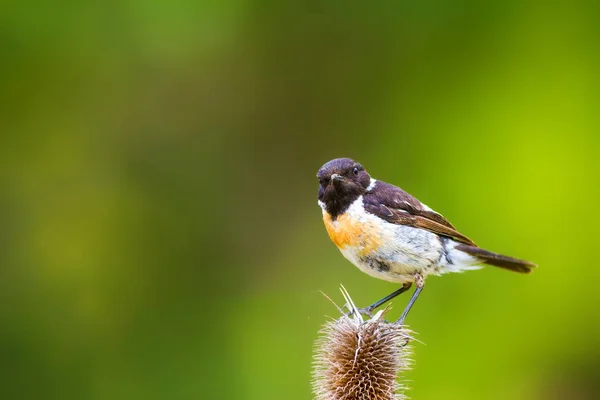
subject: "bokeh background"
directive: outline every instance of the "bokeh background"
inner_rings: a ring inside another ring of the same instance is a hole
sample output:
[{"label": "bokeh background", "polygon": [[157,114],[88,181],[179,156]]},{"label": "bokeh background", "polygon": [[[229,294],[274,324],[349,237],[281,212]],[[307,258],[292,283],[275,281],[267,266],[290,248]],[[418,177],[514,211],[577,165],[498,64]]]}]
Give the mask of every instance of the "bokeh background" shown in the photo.
[{"label": "bokeh background", "polygon": [[[394,290],[396,286],[367,277],[346,261],[327,238],[316,202],[316,170],[329,159],[347,155],[361,161],[376,178],[396,183],[439,211],[483,247],[537,262],[541,267],[529,277],[494,269],[430,279],[408,321],[422,343],[414,343],[416,368],[406,377],[414,399],[597,399],[600,392],[600,349],[598,236],[600,192],[600,94],[599,7],[594,2],[470,1],[162,1],[119,2],[7,1],[0,8],[0,399],[310,399],[312,345],[325,319],[338,313],[319,291],[342,303],[338,287],[342,282],[361,306]],[[407,298],[395,299],[391,317],[399,315]]]}]

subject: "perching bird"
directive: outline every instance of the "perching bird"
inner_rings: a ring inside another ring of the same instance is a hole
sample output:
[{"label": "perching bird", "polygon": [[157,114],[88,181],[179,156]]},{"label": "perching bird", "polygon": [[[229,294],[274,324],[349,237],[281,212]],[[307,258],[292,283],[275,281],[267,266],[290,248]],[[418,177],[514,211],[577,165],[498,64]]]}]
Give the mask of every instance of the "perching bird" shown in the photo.
[{"label": "perching bird", "polygon": [[424,279],[429,275],[440,275],[445,273],[479,269],[482,264],[495,266],[522,273],[529,273],[536,265],[530,262],[494,253],[480,248],[470,239],[456,230],[453,225],[442,216],[400,188],[372,178],[360,163],[348,158],[340,158],[329,161],[321,167],[317,174],[319,180],[318,203],[322,209],[324,223],[330,238],[346,258],[364,272],[379,279],[402,284],[401,288],[361,311],[367,314],[411,287],[414,282],[417,288],[400,318],[402,322],[424,286]]}]

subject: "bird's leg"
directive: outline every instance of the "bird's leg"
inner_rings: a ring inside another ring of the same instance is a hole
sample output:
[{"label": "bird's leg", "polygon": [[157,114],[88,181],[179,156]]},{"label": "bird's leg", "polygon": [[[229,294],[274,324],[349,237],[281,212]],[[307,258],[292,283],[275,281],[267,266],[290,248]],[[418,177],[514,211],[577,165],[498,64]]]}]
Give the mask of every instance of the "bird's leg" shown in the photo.
[{"label": "bird's leg", "polygon": [[408,313],[414,304],[424,286],[424,278],[419,274],[415,274],[415,281],[416,289],[411,298],[400,318],[399,318],[397,322],[402,325],[404,324],[404,321]]},{"label": "bird's leg", "polygon": [[366,315],[370,317],[372,316],[372,312],[379,307],[402,293],[406,291],[411,287],[412,283],[408,282],[403,284],[403,286],[397,290],[374,303],[369,306],[365,308],[361,308],[358,310],[360,314]]}]

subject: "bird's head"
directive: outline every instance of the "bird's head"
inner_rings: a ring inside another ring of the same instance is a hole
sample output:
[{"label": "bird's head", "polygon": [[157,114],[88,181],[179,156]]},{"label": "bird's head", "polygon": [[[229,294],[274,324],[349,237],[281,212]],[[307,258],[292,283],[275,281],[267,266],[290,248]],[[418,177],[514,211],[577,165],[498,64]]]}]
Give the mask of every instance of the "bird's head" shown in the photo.
[{"label": "bird's head", "polygon": [[349,158],[338,158],[325,163],[319,170],[317,174],[319,181],[318,199],[321,206],[334,217],[349,207],[357,198],[365,193],[371,182],[371,177],[361,164]]}]

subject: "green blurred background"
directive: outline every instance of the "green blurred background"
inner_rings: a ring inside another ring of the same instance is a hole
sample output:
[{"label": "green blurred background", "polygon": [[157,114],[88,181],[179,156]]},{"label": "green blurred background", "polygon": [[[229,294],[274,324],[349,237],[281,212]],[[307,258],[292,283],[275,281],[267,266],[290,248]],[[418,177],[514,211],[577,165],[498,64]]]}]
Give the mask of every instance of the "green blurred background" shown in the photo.
[{"label": "green blurred background", "polygon": [[[200,1],[48,2],[7,0],[0,9],[0,175],[0,399],[310,399],[311,352],[319,327],[337,311],[320,293],[320,289],[341,303],[338,285],[343,282],[359,305],[366,305],[397,287],[364,275],[342,257],[327,237],[316,202],[316,170],[329,159],[347,155],[361,161],[376,178],[398,184],[444,215],[482,247],[538,262],[541,267],[528,277],[496,269],[430,279],[408,321],[422,343],[414,343],[416,367],[406,378],[413,399],[596,399],[600,392],[600,267],[597,260],[600,192],[600,40],[599,7],[592,2],[494,1]],[[395,300],[392,317],[400,313],[408,296]]]}]

